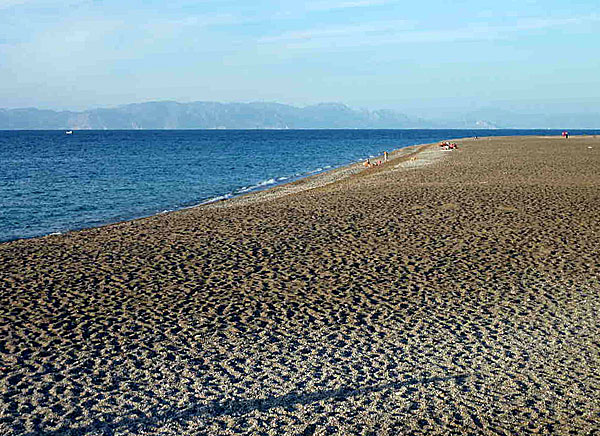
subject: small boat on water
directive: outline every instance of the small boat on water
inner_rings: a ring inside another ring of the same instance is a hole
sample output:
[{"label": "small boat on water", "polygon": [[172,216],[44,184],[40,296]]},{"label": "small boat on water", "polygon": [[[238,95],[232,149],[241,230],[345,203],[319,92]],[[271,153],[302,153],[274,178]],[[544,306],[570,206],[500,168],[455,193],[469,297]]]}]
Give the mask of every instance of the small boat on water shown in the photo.
[{"label": "small boat on water", "polygon": [[64,133],[68,135],[74,134],[73,133],[73,131],[71,130],[69,130]]}]

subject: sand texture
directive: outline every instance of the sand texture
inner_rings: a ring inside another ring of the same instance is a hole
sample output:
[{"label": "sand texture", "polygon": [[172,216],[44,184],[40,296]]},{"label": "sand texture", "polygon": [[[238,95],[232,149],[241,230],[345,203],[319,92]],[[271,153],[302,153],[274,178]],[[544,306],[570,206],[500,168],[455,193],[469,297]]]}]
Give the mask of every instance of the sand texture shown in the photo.
[{"label": "sand texture", "polygon": [[399,155],[382,167],[349,172],[329,185],[313,180],[301,190],[294,185],[239,200],[58,236],[0,244],[0,435],[213,435],[592,434],[600,427],[600,137],[460,139],[458,151],[445,152],[426,146],[416,155]]}]

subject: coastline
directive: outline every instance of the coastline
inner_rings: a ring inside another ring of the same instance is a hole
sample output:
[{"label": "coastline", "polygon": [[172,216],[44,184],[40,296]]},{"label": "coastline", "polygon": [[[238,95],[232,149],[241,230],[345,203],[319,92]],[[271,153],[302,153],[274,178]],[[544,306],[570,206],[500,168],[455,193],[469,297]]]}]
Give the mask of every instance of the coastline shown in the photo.
[{"label": "coastline", "polygon": [[[297,180],[272,187],[265,190],[256,191],[215,202],[197,205],[192,207],[217,208],[225,208],[252,203],[259,203],[263,201],[275,200],[284,196],[295,194],[309,190],[323,187],[327,185],[343,181],[349,177],[365,172],[372,173],[389,169],[392,164],[397,164],[417,156],[422,152],[436,145],[435,143],[428,143],[424,144],[417,144],[392,150],[389,154],[387,163],[377,166],[365,169],[363,160],[316,174],[301,178]],[[384,158],[382,154],[369,159],[369,160],[383,162]],[[472,138],[463,138],[463,140],[468,140]]]},{"label": "coastline", "polygon": [[585,434],[600,427],[600,322],[600,265],[596,256],[600,248],[600,138],[497,137],[457,140],[457,151],[442,151],[429,143],[383,165],[334,179],[332,183],[297,180],[302,190],[247,196],[250,200],[210,205],[50,237],[0,243],[0,358],[0,433],[20,435],[99,434],[349,434]]},{"label": "coastline", "polygon": [[[366,170],[363,165],[364,160],[345,165],[310,175],[304,176],[290,182],[280,183],[270,187],[239,194],[224,198],[216,197],[216,200],[209,200],[193,205],[133,218],[111,222],[90,227],[79,228],[32,237],[27,237],[4,241],[0,241],[0,245],[21,241],[33,240],[43,238],[61,237],[72,233],[92,230],[102,228],[122,225],[129,222],[150,219],[154,217],[200,208],[226,208],[248,203],[258,202],[276,199],[283,196],[301,192],[307,190],[325,186],[331,183],[335,183],[353,175],[358,174]],[[397,159],[402,159],[407,155],[413,156],[428,147],[435,145],[433,142],[424,144],[416,144],[392,150],[389,154],[390,162]],[[383,154],[369,159],[374,161],[379,160],[383,161]],[[373,168],[372,171],[381,168]],[[472,138],[461,138],[467,140]]]},{"label": "coastline", "polygon": [[[59,236],[79,231],[84,231],[96,228],[115,225],[125,222],[149,218],[156,215],[161,215],[193,208],[211,206],[216,204],[220,207],[227,207],[231,204],[244,203],[253,199],[266,198],[276,198],[281,195],[299,192],[304,189],[312,189],[312,187],[322,186],[328,183],[335,182],[337,178],[343,178],[364,169],[358,165],[358,161],[330,169],[326,166],[326,170],[317,169],[318,173],[315,175],[308,173],[302,175],[296,174],[299,178],[287,176],[276,179],[260,181],[257,185],[246,188],[235,189],[231,191],[196,203],[192,202],[163,210],[163,208],[152,211],[137,213],[128,213],[123,211],[102,217],[98,216],[87,223],[77,221],[78,217],[69,227],[61,225],[55,226],[48,222],[46,226],[46,234],[41,228],[33,231],[21,232],[21,237],[10,233],[12,229],[8,229],[10,236],[4,235],[11,239],[0,240],[0,244],[16,241]],[[429,144],[424,142],[408,146],[403,146],[398,150],[411,149]],[[530,137],[560,139],[560,137],[543,135]],[[460,137],[450,140],[456,141],[473,139],[468,137]],[[305,179],[309,182],[304,185],[300,182]],[[382,156],[372,157],[375,161]],[[230,204],[222,202],[233,200]],[[256,197],[252,196],[256,193],[261,193]],[[293,181],[282,181],[287,178]],[[584,136],[590,136],[587,132]]]}]

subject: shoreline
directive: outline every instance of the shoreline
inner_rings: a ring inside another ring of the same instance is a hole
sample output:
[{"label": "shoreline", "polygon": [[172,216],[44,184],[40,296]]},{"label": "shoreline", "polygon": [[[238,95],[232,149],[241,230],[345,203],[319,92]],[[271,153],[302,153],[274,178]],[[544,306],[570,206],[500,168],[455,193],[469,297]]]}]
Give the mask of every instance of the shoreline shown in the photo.
[{"label": "shoreline", "polygon": [[[174,209],[158,211],[154,213],[114,220],[109,220],[92,225],[28,237],[18,237],[10,240],[0,241],[0,245],[5,244],[41,238],[59,237],[76,232],[85,231],[117,225],[133,221],[148,219],[157,216],[174,213],[197,208],[230,207],[234,205],[248,203],[255,201],[264,201],[299,192],[304,190],[318,188],[366,170],[360,164],[362,160],[322,171],[316,174],[306,174],[289,182],[283,181],[263,188],[253,189],[248,192],[230,193],[217,196],[189,206],[181,206]],[[419,143],[395,149],[390,153],[390,158],[394,159],[402,156],[402,150],[415,149],[436,144],[437,143]],[[446,140],[454,142],[474,140],[474,137],[462,137]],[[487,137],[478,137],[479,139],[506,138],[520,138],[516,136],[491,136]],[[522,137],[565,139],[558,136],[533,136],[526,135]],[[570,137],[595,138],[599,135],[594,134],[584,134]],[[369,159],[373,160],[384,159],[381,155]],[[509,131],[520,129],[504,129]],[[527,129],[535,131],[540,129]],[[413,129],[417,130],[428,130],[426,129]]]},{"label": "shoreline", "polygon": [[[288,195],[328,185],[368,170],[363,166],[364,159],[356,162],[323,171],[316,174],[308,174],[290,182],[284,182],[273,186],[234,195],[230,197],[214,200],[208,200],[204,202],[171,210],[159,212],[134,218],[108,222],[103,224],[58,232],[50,233],[38,236],[18,238],[6,241],[0,241],[0,245],[14,243],[18,241],[25,241],[65,236],[78,232],[82,232],[122,225],[131,222],[150,219],[155,217],[198,209],[227,208],[239,205],[276,199]],[[407,154],[414,155],[436,143],[426,143],[424,144],[415,144],[392,150],[389,154],[390,161],[403,158]],[[383,154],[369,159],[374,161],[378,159],[383,160]],[[380,167],[367,169],[372,171],[382,169]],[[216,198],[223,197],[230,194],[225,194]],[[472,138],[462,138],[463,141]]]},{"label": "shoreline", "polygon": [[[296,194],[302,192],[327,186],[344,180],[348,178],[359,174],[366,173],[372,174],[381,171],[388,170],[393,162],[398,160],[403,161],[411,158],[415,156],[436,144],[437,143],[425,143],[412,145],[392,150],[389,154],[387,163],[383,163],[384,155],[378,155],[368,160],[373,161],[382,161],[381,165],[368,168],[364,167],[364,160],[359,161],[346,165],[328,170],[317,174],[311,175],[286,183],[278,185],[259,191],[255,191],[210,203],[201,204],[190,208],[200,207],[207,208],[226,208],[233,207],[244,204],[250,204],[259,203],[265,201],[275,200],[284,196]],[[467,140],[471,138],[463,138]]]}]

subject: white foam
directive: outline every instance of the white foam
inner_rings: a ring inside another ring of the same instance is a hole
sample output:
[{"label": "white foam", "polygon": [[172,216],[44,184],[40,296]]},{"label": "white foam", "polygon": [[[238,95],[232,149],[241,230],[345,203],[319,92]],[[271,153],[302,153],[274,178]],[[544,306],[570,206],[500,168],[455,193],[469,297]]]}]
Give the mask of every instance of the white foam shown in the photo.
[{"label": "white foam", "polygon": [[219,201],[228,199],[232,197],[233,195],[229,193],[224,195],[214,197],[207,200],[199,204],[202,205],[207,204]]},{"label": "white foam", "polygon": [[257,187],[265,186],[273,184],[277,183],[275,182],[277,181],[273,178],[259,182],[256,186]]},{"label": "white foam", "polygon": [[258,182],[257,184],[250,186],[243,187],[237,190],[236,189],[236,193],[243,193],[258,189],[267,186],[274,184],[276,184],[278,181],[286,179],[281,177],[277,179],[273,178],[272,178]]}]

